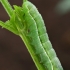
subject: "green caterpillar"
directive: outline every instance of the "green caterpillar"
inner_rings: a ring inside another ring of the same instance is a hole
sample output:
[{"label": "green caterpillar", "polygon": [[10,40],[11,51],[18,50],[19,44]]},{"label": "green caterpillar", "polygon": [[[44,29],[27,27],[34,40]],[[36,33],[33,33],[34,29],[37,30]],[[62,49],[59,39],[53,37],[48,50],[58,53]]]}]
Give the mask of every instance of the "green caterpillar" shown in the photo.
[{"label": "green caterpillar", "polygon": [[[40,70],[63,70],[62,66],[61,66],[59,59],[57,58],[56,54],[53,48],[52,47],[51,43],[50,43],[49,38],[48,38],[47,31],[46,31],[46,28],[42,17],[41,17],[41,14],[38,12],[37,8],[32,3],[26,0],[24,1],[24,3],[23,3],[22,7],[19,7],[15,5],[14,8],[16,9],[14,10],[13,16],[12,16],[10,21],[6,22],[6,25],[5,24],[3,25],[3,24],[0,24],[2,26],[8,29],[9,30],[18,35],[22,38],[26,46],[29,46],[29,47],[27,47],[28,51],[30,52],[31,56],[33,56],[34,55],[35,57],[32,57],[33,58],[34,62],[38,61],[40,65],[38,66],[38,65],[36,65],[39,70],[40,67],[42,68]],[[10,24],[12,27],[9,28],[7,28],[8,26],[7,24],[8,24],[8,22],[10,22]],[[13,28],[12,30],[10,30],[10,28]],[[33,50],[31,53],[30,50]],[[14,22],[16,22],[14,23]],[[13,25],[12,24],[13,23]],[[14,28],[13,27],[14,26]],[[14,31],[16,31],[14,32]],[[25,37],[23,38],[23,37]],[[29,49],[31,49],[29,50]],[[35,64],[37,64],[35,63]],[[13,21],[13,22],[12,21]],[[12,22],[12,23],[11,23]]]}]

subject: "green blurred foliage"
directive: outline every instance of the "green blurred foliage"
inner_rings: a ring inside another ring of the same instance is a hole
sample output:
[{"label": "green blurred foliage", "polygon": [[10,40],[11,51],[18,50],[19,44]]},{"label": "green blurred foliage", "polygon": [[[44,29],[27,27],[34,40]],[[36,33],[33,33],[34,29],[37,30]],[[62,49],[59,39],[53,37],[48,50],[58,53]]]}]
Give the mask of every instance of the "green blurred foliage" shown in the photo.
[{"label": "green blurred foliage", "polygon": [[70,0],[62,0],[57,3],[59,4],[57,4],[55,9],[56,13],[57,13],[61,15],[65,14],[69,12],[70,12]]}]

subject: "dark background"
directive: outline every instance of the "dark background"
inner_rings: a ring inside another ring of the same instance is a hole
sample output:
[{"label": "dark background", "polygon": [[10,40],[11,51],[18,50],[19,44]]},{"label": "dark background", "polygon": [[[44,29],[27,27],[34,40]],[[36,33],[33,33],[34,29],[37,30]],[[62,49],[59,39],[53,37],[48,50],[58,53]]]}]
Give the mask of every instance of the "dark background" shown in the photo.
[{"label": "dark background", "polygon": [[[54,9],[57,4],[60,1],[58,0],[30,0],[31,2],[35,4],[39,11],[42,15],[44,19],[47,29],[47,30],[49,37],[54,49],[55,49],[56,52],[58,57],[59,58],[64,69],[65,70],[70,70],[70,12],[67,13],[61,16],[60,16],[56,13],[55,13]],[[0,70],[37,70],[27,50],[24,44],[19,36],[17,36],[14,34],[5,29],[2,29],[2,27],[0,27]],[[5,21],[9,19],[9,17],[5,11],[1,4],[0,5],[0,20]],[[22,0],[10,0],[8,1],[12,4],[11,5],[17,4],[15,5],[19,5],[21,6],[22,4]]]}]

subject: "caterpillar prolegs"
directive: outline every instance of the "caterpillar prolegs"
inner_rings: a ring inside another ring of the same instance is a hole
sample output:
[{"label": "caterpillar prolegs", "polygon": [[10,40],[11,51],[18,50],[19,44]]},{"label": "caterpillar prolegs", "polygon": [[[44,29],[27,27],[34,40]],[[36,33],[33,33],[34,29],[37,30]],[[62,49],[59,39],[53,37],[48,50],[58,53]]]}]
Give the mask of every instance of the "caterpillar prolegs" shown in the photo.
[{"label": "caterpillar prolegs", "polygon": [[[50,41],[49,40],[45,25],[43,19],[41,15],[38,11],[36,7],[30,2],[26,0],[25,0],[22,6],[23,7],[14,6],[15,9],[13,15],[13,23],[12,27],[14,26],[13,30],[11,31],[14,33],[18,35],[22,38],[24,42],[27,47],[27,48],[31,55],[33,59],[33,60],[35,63],[38,69],[39,70],[63,70],[63,69],[59,60],[57,57],[57,56],[53,48],[52,49],[52,45]],[[11,22],[11,21],[12,20],[8,21]],[[5,26],[4,26],[5,28],[7,27]],[[15,29],[16,33],[14,31]]]}]

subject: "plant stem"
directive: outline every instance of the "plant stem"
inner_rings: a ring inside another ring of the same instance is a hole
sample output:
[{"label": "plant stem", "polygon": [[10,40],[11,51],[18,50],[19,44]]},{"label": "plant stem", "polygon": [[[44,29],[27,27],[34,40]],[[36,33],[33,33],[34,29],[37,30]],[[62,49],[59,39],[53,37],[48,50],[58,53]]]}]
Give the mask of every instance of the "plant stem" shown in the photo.
[{"label": "plant stem", "polygon": [[11,17],[13,10],[9,2],[7,1],[9,0],[0,0],[1,3],[5,9],[9,16],[10,17]]},{"label": "plant stem", "polygon": [[26,46],[26,47],[30,54],[38,70],[45,70],[45,69],[41,64],[39,61],[39,60],[35,54],[32,48],[31,47],[33,46],[30,46],[25,35],[24,34],[20,34],[21,39],[22,39]]},{"label": "plant stem", "polygon": [[27,0],[23,0],[23,2],[29,1]]}]

